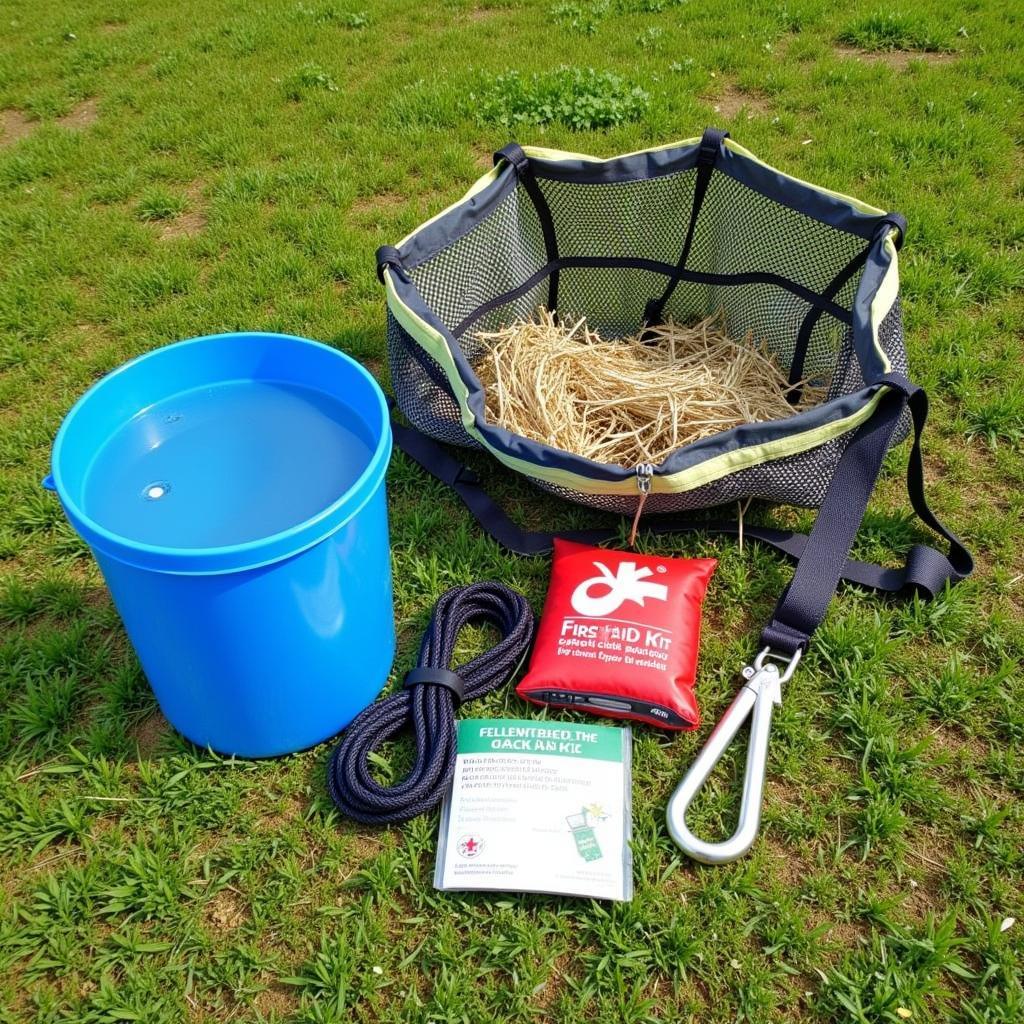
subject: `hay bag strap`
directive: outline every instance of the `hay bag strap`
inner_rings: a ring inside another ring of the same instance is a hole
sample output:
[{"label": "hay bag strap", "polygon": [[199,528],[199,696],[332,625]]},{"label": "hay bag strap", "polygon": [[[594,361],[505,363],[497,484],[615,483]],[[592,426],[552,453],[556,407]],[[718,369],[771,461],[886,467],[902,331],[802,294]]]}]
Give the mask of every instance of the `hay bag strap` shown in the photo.
[{"label": "hay bag strap", "polygon": [[[772,713],[781,700],[781,687],[792,675],[824,615],[841,579],[887,593],[912,592],[931,599],[973,572],[973,558],[958,537],[938,520],[925,501],[921,436],[928,414],[927,394],[899,374],[889,372],[875,381],[886,387],[873,413],[857,430],[839,460],[810,535],[746,526],[743,533],[780,551],[796,561],[796,570],[761,635],[761,652],[742,670],[743,684],[673,794],[665,811],[669,833],[678,846],[692,858],[710,864],[729,863],[748,852],[759,831]],[[895,569],[849,559],[848,555],[904,409],[909,409],[914,428],[914,440],[908,463],[907,486],[911,503],[919,518],[948,542],[948,555],[925,545],[914,545],[902,567]],[[539,554],[549,550],[554,535],[521,530],[484,492],[475,475],[432,440],[416,430],[393,423],[393,437],[402,451],[455,490],[491,537],[520,553]],[[685,819],[691,803],[745,721],[750,720],[750,735],[738,824],[731,838],[712,843],[691,832]],[[687,529],[738,534],[738,523],[659,520],[652,532],[665,533]],[[566,538],[595,543],[618,537],[618,530],[592,530],[563,533]]]},{"label": "hay bag strap", "polygon": [[[742,534],[776,550],[797,562],[796,571],[762,633],[762,645],[788,657],[803,651],[824,616],[840,580],[886,593],[915,593],[929,600],[971,574],[974,560],[965,546],[932,512],[925,499],[921,438],[929,409],[925,392],[898,374],[886,374],[876,381],[888,386],[875,412],[858,430],[840,458],[826,496],[810,535],[745,523]],[[903,566],[892,568],[851,559],[848,555],[903,409],[909,407],[914,425],[914,439],[907,470],[907,487],[912,507],[920,519],[949,543],[948,555],[920,543],[911,548]],[[436,442],[414,428],[393,422],[394,440],[401,450],[437,479],[454,490],[489,536],[516,553],[534,555],[550,552],[555,534],[521,529],[483,489],[476,475]],[[692,531],[738,535],[739,523],[728,520],[689,520],[668,516],[651,518],[648,531],[658,534]],[[599,543],[619,537],[619,529],[562,531],[558,536],[586,543]]]}]

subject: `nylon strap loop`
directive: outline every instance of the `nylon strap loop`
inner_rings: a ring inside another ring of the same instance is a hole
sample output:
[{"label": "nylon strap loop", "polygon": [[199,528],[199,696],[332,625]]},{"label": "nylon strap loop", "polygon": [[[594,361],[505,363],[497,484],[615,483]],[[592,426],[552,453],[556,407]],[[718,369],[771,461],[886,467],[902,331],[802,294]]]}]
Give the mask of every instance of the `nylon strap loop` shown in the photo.
[{"label": "nylon strap loop", "polygon": [[861,522],[906,399],[906,394],[891,389],[883,396],[875,414],[858,428],[840,459],[792,580],[776,606],[771,624],[762,632],[762,644],[789,655],[804,649],[823,618],[840,579],[850,549]]},{"label": "nylon strap loop", "polygon": [[907,487],[913,509],[926,524],[950,542],[947,555],[921,544],[912,547],[902,572],[895,576],[900,589],[931,597],[972,574],[973,558],[958,537],[938,520],[925,501],[921,437],[927,418],[928,404],[925,392],[899,374],[882,375],[876,383],[888,386],[874,415],[858,429],[840,459],[816,521],[799,560],[793,578],[777,604],[771,622],[762,633],[762,643],[788,655],[804,648],[824,617],[842,573],[847,554],[857,532],[885,456],[904,408],[910,408],[914,427],[914,440],[908,462]]},{"label": "nylon strap loop", "polygon": [[404,281],[409,281],[409,276],[403,265],[400,252],[396,247],[388,245],[382,245],[376,251],[377,274],[380,284],[384,284],[384,269],[389,268],[395,270]]},{"label": "nylon strap loop", "polygon": [[761,639],[762,644],[776,652],[783,653],[791,657],[806,650],[810,637],[801,631],[792,629],[774,619],[762,630]]},{"label": "nylon strap loop", "polygon": [[704,131],[699,147],[697,161],[700,166],[714,165],[719,155],[725,138],[729,137],[729,132],[709,126]]},{"label": "nylon strap loop", "polygon": [[529,161],[521,146],[516,141],[512,141],[493,154],[493,160],[495,167],[504,160],[510,163],[520,175],[529,168]]},{"label": "nylon strap loop", "polygon": [[[514,169],[518,179],[528,194],[533,204],[540,224],[545,246],[546,265],[557,264],[558,258],[558,245],[552,217],[548,203],[531,169],[529,159],[519,144],[512,141],[494,154],[494,162],[496,166],[502,161],[508,161]],[[557,311],[559,282],[559,273],[557,267],[551,271],[548,280],[548,293],[546,305],[551,312]]]},{"label": "nylon strap loop", "polygon": [[875,232],[881,232],[885,226],[895,227],[897,233],[894,239],[894,245],[898,251],[902,248],[906,235],[908,227],[908,223],[905,217],[901,214],[897,212],[889,212],[879,219],[878,227]]}]

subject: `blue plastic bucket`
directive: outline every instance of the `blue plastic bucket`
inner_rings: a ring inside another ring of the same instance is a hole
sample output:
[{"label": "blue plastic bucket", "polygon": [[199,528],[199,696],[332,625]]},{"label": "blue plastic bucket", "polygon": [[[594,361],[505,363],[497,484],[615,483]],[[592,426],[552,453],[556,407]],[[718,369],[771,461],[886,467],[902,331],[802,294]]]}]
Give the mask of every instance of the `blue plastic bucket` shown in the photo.
[{"label": "blue plastic bucket", "polygon": [[122,366],[95,384],[68,413],[55,439],[50,479],[70,522],[91,548],[162,710],[170,723],[194,743],[239,756],[271,756],[306,748],[337,733],[380,692],[392,664],[395,642],[385,490],[392,440],[386,401],[374,378],[354,360],[325,345],[283,334],[243,333],[198,338],[163,347]]}]

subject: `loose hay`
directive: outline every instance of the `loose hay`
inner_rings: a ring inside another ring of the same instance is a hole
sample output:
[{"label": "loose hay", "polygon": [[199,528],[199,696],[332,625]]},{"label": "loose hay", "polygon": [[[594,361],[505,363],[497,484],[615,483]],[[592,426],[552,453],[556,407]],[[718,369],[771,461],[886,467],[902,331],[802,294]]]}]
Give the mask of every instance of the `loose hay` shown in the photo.
[{"label": "loose hay", "polygon": [[746,422],[759,422],[789,417],[795,412],[786,395],[802,387],[801,405],[813,404],[824,399],[824,387],[808,387],[806,381],[792,386],[773,356],[750,335],[739,342],[727,336],[721,311],[691,326],[669,323],[626,338],[605,340],[587,326],[585,318],[569,325],[541,306],[533,319],[517,321],[498,331],[478,333],[477,338],[488,348],[474,368],[485,389],[487,419],[514,433],[601,462],[633,466],[640,462],[660,463],[671,451]]}]

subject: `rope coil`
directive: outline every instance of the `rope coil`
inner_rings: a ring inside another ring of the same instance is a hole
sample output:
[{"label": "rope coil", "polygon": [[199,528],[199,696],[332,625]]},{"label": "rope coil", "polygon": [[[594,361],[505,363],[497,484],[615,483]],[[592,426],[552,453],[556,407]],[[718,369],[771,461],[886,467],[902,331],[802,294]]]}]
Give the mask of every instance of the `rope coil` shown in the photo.
[{"label": "rope coil", "polygon": [[[465,703],[495,690],[512,676],[527,654],[533,636],[534,618],[529,604],[521,594],[498,582],[480,582],[449,590],[439,598],[420,646],[418,667],[410,672],[402,689],[365,709],[346,729],[328,764],[327,783],[331,798],[344,815],[365,824],[385,825],[409,820],[434,808],[441,800],[454,772],[457,738],[455,713],[459,703],[456,692],[439,677],[457,676],[463,684]],[[406,777],[392,786],[383,786],[373,777],[369,755],[411,726],[415,738],[416,760]],[[469,624],[492,624],[503,636],[500,642],[464,665],[449,671],[459,633]],[[421,668],[440,671],[420,673]]]}]

